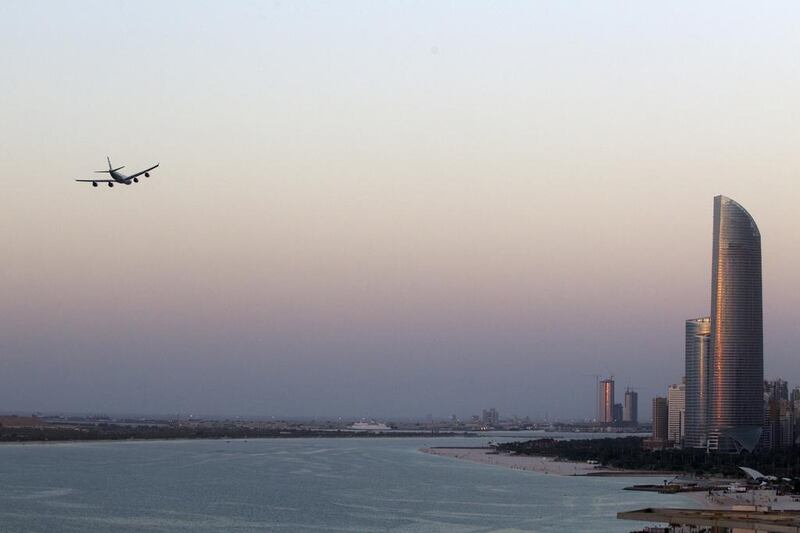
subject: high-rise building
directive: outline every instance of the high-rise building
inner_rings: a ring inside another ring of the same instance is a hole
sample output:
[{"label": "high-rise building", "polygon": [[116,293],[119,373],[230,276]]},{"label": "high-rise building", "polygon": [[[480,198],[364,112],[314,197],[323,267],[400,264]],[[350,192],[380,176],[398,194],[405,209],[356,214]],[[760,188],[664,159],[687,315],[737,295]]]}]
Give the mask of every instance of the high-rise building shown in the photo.
[{"label": "high-rise building", "polygon": [[598,410],[598,422],[605,424],[612,424],[614,420],[614,382],[613,377],[599,381]]},{"label": "high-rise building", "polygon": [[742,206],[727,197],[717,195],[714,199],[713,247],[712,252],[711,346],[708,415],[708,448],[732,453],[742,449],[752,451],[758,442],[764,421],[761,244],[760,233],[754,220]]},{"label": "high-rise building", "polygon": [[686,374],[685,405],[685,439],[684,443],[685,447],[705,448],[707,443],[707,419],[710,367],[710,344],[711,322],[710,316],[687,320],[685,324],[685,370]]},{"label": "high-rise building", "polygon": [[783,448],[793,447],[795,438],[794,427],[794,412],[791,402],[787,400],[780,400],[780,435],[779,446]]},{"label": "high-rise building", "polygon": [[621,425],[623,420],[623,405],[619,403],[615,403],[613,406],[613,425]]},{"label": "high-rise building", "polygon": [[652,401],[652,417],[653,433],[652,440],[655,441],[665,443],[668,439],[668,407],[667,398],[663,397],[655,397]]},{"label": "high-rise building", "polygon": [[685,386],[682,382],[681,384],[674,384],[669,386],[667,399],[668,409],[668,431],[667,438],[677,446],[682,446],[685,433]]},{"label": "high-rise building", "polygon": [[795,420],[793,403],[789,399],[787,382],[781,379],[764,382],[764,396],[765,408],[764,427],[759,446],[765,449],[785,448],[793,446],[794,441],[794,429]]},{"label": "high-rise building", "polygon": [[800,401],[800,387],[796,387],[794,388],[793,388],[790,394],[790,400],[791,402]]},{"label": "high-rise building", "polygon": [[623,411],[623,422],[627,424],[634,425],[638,424],[638,393],[631,389],[627,389],[624,396]]},{"label": "high-rise building", "polygon": [[499,413],[494,407],[487,409],[483,409],[481,419],[482,423],[486,426],[496,426],[499,421]]},{"label": "high-rise building", "polygon": [[784,380],[779,378],[773,381],[765,381],[765,393],[768,394],[771,399],[778,400],[789,400],[788,383]]},{"label": "high-rise building", "polygon": [[793,438],[793,444],[797,444],[800,439],[800,399],[790,401],[790,406],[792,414]]}]

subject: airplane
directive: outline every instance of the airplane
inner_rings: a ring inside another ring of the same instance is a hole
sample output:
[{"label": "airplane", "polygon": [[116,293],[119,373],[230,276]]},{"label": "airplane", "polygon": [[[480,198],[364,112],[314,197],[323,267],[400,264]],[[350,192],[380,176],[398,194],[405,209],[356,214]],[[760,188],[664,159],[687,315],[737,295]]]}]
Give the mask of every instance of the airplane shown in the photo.
[{"label": "airplane", "polygon": [[149,177],[151,171],[159,166],[159,163],[147,169],[128,176],[126,176],[118,172],[123,166],[117,168],[113,168],[109,157],[107,157],[109,170],[95,171],[97,173],[108,173],[112,179],[77,179],[74,181],[92,183],[92,187],[97,187],[99,183],[107,183],[108,187],[113,187],[115,183],[120,183],[128,185],[139,182],[138,177],[143,174],[145,177]]}]

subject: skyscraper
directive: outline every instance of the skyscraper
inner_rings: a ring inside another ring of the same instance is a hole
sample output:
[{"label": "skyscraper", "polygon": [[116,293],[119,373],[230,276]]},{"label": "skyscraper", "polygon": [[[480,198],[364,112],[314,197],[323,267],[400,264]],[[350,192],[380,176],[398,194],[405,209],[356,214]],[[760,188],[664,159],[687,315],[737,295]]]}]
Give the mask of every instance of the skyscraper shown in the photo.
[{"label": "skyscraper", "polygon": [[773,381],[765,381],[764,386],[765,409],[764,428],[759,445],[768,449],[791,447],[794,442],[794,414],[793,403],[789,400],[788,383],[780,378]]},{"label": "skyscraper", "polygon": [[761,247],[760,233],[754,220],[741,205],[723,195],[714,198],[713,245],[712,254],[711,346],[708,415],[708,448],[730,452],[745,449],[752,451],[758,442],[764,418]]},{"label": "skyscraper", "polygon": [[627,389],[624,396],[623,411],[623,423],[634,425],[638,424],[638,393],[632,390]]},{"label": "skyscraper", "polygon": [[614,382],[613,377],[599,381],[599,387],[600,385],[598,400],[599,404],[598,406],[599,422],[605,424],[612,424],[614,421]]},{"label": "skyscraper", "polygon": [[790,398],[789,398],[791,402],[800,401],[800,387],[797,387],[793,388],[790,394]]},{"label": "skyscraper", "polygon": [[685,433],[685,385],[682,383],[670,385],[667,398],[668,410],[668,429],[667,438],[677,446],[682,446]]},{"label": "skyscraper", "polygon": [[617,426],[622,424],[623,420],[623,405],[619,403],[615,403],[613,406],[613,424]]},{"label": "skyscraper", "polygon": [[667,442],[668,432],[668,407],[667,398],[663,397],[655,397],[652,401],[652,419],[653,431],[652,440],[663,443]]},{"label": "skyscraper", "polygon": [[769,395],[771,399],[780,400],[789,400],[788,383],[784,380],[779,378],[773,381],[765,381],[765,392]]},{"label": "skyscraper", "polygon": [[484,425],[489,426],[496,426],[499,422],[499,413],[494,407],[487,409],[483,409],[481,420]]},{"label": "skyscraper", "polygon": [[709,316],[687,320],[685,324],[685,369],[686,373],[685,406],[685,446],[705,448],[707,441],[707,418],[710,366],[710,343],[711,321]]}]

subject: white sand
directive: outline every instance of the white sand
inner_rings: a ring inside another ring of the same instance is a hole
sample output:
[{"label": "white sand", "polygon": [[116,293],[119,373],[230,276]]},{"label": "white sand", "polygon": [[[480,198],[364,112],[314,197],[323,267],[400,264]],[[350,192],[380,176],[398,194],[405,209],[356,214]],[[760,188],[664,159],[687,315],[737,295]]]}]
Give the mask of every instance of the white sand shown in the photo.
[{"label": "white sand", "polygon": [[493,450],[480,448],[424,448],[419,451],[435,455],[516,469],[549,474],[570,476],[575,475],[586,475],[591,472],[596,472],[598,467],[584,463],[560,461],[548,457],[530,456],[521,456],[495,453]]}]

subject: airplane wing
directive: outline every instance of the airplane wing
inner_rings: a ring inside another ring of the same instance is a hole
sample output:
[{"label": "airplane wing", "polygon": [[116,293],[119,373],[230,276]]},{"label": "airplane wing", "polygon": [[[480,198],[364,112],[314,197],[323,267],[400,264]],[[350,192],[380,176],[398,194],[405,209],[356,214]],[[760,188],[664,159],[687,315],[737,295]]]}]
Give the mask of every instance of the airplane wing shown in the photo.
[{"label": "airplane wing", "polygon": [[77,182],[102,183],[109,182],[116,183],[116,180],[110,179],[76,179]]},{"label": "airplane wing", "polygon": [[128,179],[132,179],[137,177],[143,174],[147,173],[151,171],[159,166],[159,164],[157,164],[147,169],[141,171],[137,173],[127,176]]}]

